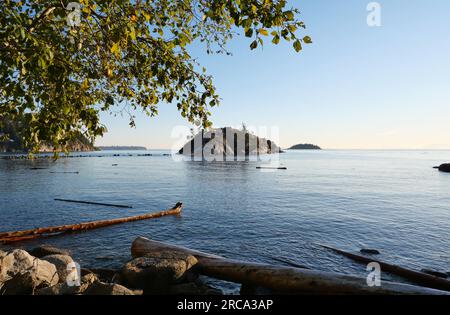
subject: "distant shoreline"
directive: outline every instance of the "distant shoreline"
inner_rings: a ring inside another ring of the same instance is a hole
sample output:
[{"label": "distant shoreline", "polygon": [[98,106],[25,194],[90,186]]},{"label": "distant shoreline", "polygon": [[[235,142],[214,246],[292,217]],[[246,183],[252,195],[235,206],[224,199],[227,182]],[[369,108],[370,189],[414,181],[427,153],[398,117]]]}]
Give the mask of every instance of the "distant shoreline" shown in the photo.
[{"label": "distant shoreline", "polygon": [[101,151],[147,151],[147,149],[146,147],[138,146],[98,146],[97,148]]}]

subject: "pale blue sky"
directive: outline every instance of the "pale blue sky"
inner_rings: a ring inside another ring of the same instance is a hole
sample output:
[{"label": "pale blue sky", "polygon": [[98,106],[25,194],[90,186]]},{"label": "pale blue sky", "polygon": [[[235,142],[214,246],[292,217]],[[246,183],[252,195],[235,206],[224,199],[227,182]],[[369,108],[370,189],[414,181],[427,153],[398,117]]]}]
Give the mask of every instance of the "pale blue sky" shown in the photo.
[{"label": "pale blue sky", "polygon": [[[250,51],[248,38],[236,37],[229,46],[234,55],[230,57],[219,55],[207,56],[200,45],[192,48],[192,54],[198,57],[215,79],[215,83],[222,100],[221,106],[213,110],[212,120],[215,126],[237,126],[243,122],[255,126],[278,126],[280,131],[280,146],[285,147],[298,143],[315,143],[325,148],[412,149],[450,148],[450,0],[390,0],[378,1],[381,5],[381,27],[369,27],[366,22],[367,15],[366,6],[371,1],[357,0],[305,0],[291,2],[302,11],[302,18],[307,26],[306,34],[313,38],[314,43],[305,47],[302,53],[296,54],[290,44],[273,45],[268,42],[263,49]],[[177,125],[188,125],[180,116],[175,105],[160,104],[160,116],[153,118],[138,114],[136,129],[129,129],[127,116],[114,118],[104,113],[101,118],[110,131],[102,138],[97,140],[97,145],[141,145],[154,149],[170,148],[175,140],[171,138],[172,128]]]}]

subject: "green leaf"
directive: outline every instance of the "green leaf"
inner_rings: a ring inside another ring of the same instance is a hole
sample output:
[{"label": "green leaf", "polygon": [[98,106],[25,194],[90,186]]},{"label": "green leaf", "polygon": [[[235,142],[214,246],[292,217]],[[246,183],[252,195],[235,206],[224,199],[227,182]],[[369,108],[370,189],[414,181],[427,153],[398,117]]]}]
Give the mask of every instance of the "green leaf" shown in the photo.
[{"label": "green leaf", "polygon": [[283,14],[285,14],[286,19],[290,20],[290,21],[294,19],[294,15],[293,11],[287,11]]},{"label": "green leaf", "polygon": [[280,36],[277,34],[273,37],[272,42],[273,44],[277,45],[280,41]]},{"label": "green leaf", "polygon": [[293,44],[293,46],[296,52],[300,52],[302,50],[302,46],[300,40],[296,40]]},{"label": "green leaf", "polygon": [[266,36],[268,36],[269,32],[268,34],[268,31],[265,29],[262,28],[258,30],[259,34]]},{"label": "green leaf", "polygon": [[119,42],[117,42],[113,44],[110,50],[113,53],[117,55],[119,53],[120,49],[120,47]]},{"label": "green leaf", "polygon": [[129,34],[132,40],[136,40],[136,32],[134,27],[130,27],[130,31]]},{"label": "green leaf", "polygon": [[307,44],[311,44],[312,42],[312,41],[311,37],[307,36],[306,35],[303,39],[303,41]]}]

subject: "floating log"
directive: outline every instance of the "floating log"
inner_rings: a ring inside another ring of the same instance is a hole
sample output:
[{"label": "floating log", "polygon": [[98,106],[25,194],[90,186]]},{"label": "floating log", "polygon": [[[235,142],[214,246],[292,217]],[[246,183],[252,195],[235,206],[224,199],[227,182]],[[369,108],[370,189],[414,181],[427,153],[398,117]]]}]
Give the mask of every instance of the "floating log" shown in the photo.
[{"label": "floating log", "polygon": [[365,263],[376,262],[381,266],[382,270],[387,271],[402,277],[412,282],[431,288],[442,290],[450,291],[450,281],[431,275],[421,272],[412,270],[399,266],[387,263],[373,257],[367,257],[344,251],[330,246],[324,245],[319,245],[323,247],[331,250],[342,255],[357,261]]},{"label": "floating log", "polygon": [[79,174],[79,172],[77,171],[71,172],[67,171],[59,172],[52,171],[49,173],[56,174]]},{"label": "floating log", "polygon": [[76,200],[66,199],[54,198],[55,201],[60,201],[74,203],[78,203],[95,205],[108,206],[112,207],[127,208],[132,208],[132,206],[115,204],[104,203],[85,201]]},{"label": "floating log", "polygon": [[159,212],[129,217],[110,220],[95,221],[70,225],[66,225],[42,228],[19,231],[11,232],[6,232],[0,233],[0,242],[7,243],[31,239],[43,236],[53,235],[57,233],[88,230],[122,223],[157,218],[168,215],[180,215],[183,206],[181,202],[179,202],[171,209]]},{"label": "floating log", "polygon": [[287,167],[263,167],[259,166],[255,168],[258,169],[268,169],[283,170],[287,170]]},{"label": "floating log", "polygon": [[174,251],[195,256],[198,261],[197,266],[198,272],[204,275],[224,280],[248,285],[259,286],[271,289],[278,293],[299,294],[297,293],[316,294],[411,294],[444,295],[450,294],[444,291],[398,283],[383,281],[380,287],[369,287],[366,283],[366,278],[312,270],[282,266],[277,266],[233,260],[183,247],[138,237],[132,244],[131,251],[133,257],[140,257],[162,251]]}]

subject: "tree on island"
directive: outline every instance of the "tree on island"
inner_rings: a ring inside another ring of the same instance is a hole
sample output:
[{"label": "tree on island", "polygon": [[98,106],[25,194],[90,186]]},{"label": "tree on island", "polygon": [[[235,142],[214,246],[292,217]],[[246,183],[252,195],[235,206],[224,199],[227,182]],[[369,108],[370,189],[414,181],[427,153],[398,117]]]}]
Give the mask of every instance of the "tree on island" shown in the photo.
[{"label": "tree on island", "polygon": [[289,8],[286,0],[154,0],[150,1],[130,0],[80,0],[79,4],[65,0],[32,1],[28,0],[2,0],[0,7],[0,115],[11,120],[23,120],[28,127],[23,136],[25,146],[36,149],[41,142],[51,143],[54,147],[65,148],[72,138],[81,132],[91,140],[107,131],[98,118],[101,111],[112,112],[113,106],[121,103],[125,104],[130,115],[130,126],[135,126],[133,110],[142,110],[150,116],[158,115],[158,103],[172,103],[189,122],[199,121],[204,128],[210,126],[210,108],[219,105],[219,97],[213,84],[213,79],[189,52],[189,45],[196,43],[203,44],[207,53],[230,54],[225,45],[241,30],[250,40],[250,49],[263,45],[265,37],[277,45],[281,40],[290,41],[297,52],[301,51],[303,43],[311,43],[310,37],[298,34],[306,26],[299,19],[299,9]]}]

